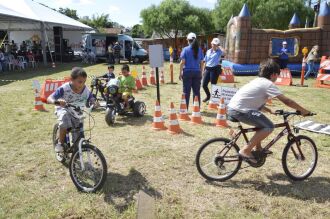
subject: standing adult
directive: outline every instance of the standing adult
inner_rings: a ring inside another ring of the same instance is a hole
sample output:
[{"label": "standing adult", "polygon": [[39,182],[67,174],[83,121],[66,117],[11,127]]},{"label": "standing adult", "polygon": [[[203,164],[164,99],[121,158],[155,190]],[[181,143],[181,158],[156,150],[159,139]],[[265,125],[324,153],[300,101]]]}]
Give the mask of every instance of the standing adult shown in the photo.
[{"label": "standing adult", "polygon": [[279,55],[280,69],[284,69],[288,67],[287,66],[289,58],[289,53],[287,47],[287,42],[285,41],[282,42],[282,47],[279,53],[277,54]]},{"label": "standing adult", "polygon": [[200,90],[202,74],[203,62],[203,56],[202,51],[196,38],[196,34],[192,33],[188,33],[187,40],[189,45],[182,50],[180,57],[181,60],[180,65],[180,74],[179,79],[183,81],[183,93],[185,93],[187,107],[189,106],[190,94],[192,88],[193,90],[193,99],[196,95],[199,100],[200,105]]},{"label": "standing adult", "polygon": [[109,64],[113,64],[114,62],[114,56],[113,49],[113,45],[111,42],[108,46],[109,61]]},{"label": "standing adult", "polygon": [[125,57],[129,62],[129,63],[131,62],[131,58],[132,46],[130,42],[126,41],[125,44]]},{"label": "standing adult", "polygon": [[317,45],[315,45],[311,50],[308,55],[306,59],[307,63],[308,70],[307,71],[305,75],[304,76],[305,80],[307,80],[310,74],[313,72],[313,73],[316,72],[315,67],[314,69],[315,63],[318,59],[318,54],[319,46]]},{"label": "standing adult", "polygon": [[203,88],[205,92],[206,96],[206,97],[203,101],[203,102],[207,102],[210,98],[211,97],[208,85],[211,80],[211,84],[217,84],[218,78],[221,73],[221,68],[220,61],[224,50],[223,48],[219,46],[220,42],[221,41],[217,38],[213,38],[212,43],[211,41],[212,48],[207,51],[205,56],[204,59],[205,64],[202,73],[203,71]]},{"label": "standing adult", "polygon": [[118,42],[116,42],[113,48],[114,52],[115,63],[118,63],[119,65],[120,61],[120,57],[121,47]]}]

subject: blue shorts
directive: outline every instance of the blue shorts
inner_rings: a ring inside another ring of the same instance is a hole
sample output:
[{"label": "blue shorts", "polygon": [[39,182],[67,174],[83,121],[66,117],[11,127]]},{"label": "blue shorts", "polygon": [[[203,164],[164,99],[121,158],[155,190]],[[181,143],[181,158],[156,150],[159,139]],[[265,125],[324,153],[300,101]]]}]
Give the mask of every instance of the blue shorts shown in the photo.
[{"label": "blue shorts", "polygon": [[255,110],[251,110],[245,113],[244,113],[228,108],[227,115],[239,121],[244,123],[261,129],[265,131],[273,131],[274,129],[274,124],[263,114],[259,111]]}]

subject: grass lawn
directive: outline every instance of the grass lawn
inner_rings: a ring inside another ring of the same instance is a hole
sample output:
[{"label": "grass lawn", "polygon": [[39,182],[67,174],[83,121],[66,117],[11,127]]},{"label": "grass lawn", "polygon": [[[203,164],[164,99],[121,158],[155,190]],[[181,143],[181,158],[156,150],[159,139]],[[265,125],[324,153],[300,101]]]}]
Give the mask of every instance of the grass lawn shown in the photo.
[{"label": "grass lawn", "polygon": [[[108,165],[108,177],[103,190],[96,194],[86,194],[78,192],[71,181],[68,169],[56,161],[52,149],[51,135],[53,125],[56,121],[53,112],[53,106],[45,106],[50,112],[37,112],[33,110],[34,94],[32,88],[32,80],[36,79],[42,81],[47,78],[59,78],[69,75],[72,67],[81,63],[62,64],[53,69],[40,68],[26,72],[13,72],[0,74],[0,178],[0,218],[136,218],[136,198],[139,190],[145,190],[156,199],[156,218],[330,218],[330,136],[301,131],[300,134],[305,134],[314,139],[318,148],[319,156],[317,168],[310,178],[302,182],[292,182],[285,176],[281,163],[281,155],[286,142],[285,137],[273,147],[274,154],[268,158],[264,166],[258,169],[251,168],[243,169],[231,180],[221,183],[208,183],[198,174],[195,164],[195,155],[200,145],[208,139],[221,136],[228,137],[228,130],[212,126],[217,112],[207,110],[206,104],[202,106],[202,116],[207,124],[194,126],[184,122],[179,123],[186,134],[171,135],[166,132],[153,131],[151,127],[156,91],[155,87],[149,87],[135,95],[137,99],[146,102],[148,113],[142,118],[118,117],[115,127],[109,127],[105,124],[103,111],[94,112],[96,123],[91,140],[105,155]],[[330,90],[313,87],[314,79],[306,81],[309,87],[279,87],[285,94],[318,114],[312,120],[330,124]],[[182,89],[182,82],[175,85],[162,85],[160,89],[163,114],[167,116],[170,102],[174,102],[176,108],[179,107]],[[106,65],[99,64],[91,66],[84,66],[89,75],[100,75],[106,71]],[[238,88],[255,77],[235,77]],[[272,108],[277,109],[288,109],[274,99]],[[178,81],[178,65],[175,64],[175,80]],[[23,80],[27,81],[3,82],[8,79]],[[142,65],[135,66],[141,76]],[[280,122],[282,118],[270,116],[276,122]],[[169,81],[169,73],[165,71],[165,80]],[[121,66],[117,65],[115,71],[118,75]],[[166,71],[170,67],[166,63]],[[299,79],[293,79],[296,84]],[[300,121],[298,117],[294,121]]]}]

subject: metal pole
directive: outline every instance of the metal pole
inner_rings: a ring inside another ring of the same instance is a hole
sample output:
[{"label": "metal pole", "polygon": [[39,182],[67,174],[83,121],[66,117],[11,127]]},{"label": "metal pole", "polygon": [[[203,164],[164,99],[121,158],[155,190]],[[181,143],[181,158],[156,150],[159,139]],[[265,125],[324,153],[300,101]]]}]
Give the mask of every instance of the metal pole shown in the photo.
[{"label": "metal pole", "polygon": [[160,105],[160,95],[159,80],[159,69],[160,68],[156,67],[156,79],[157,93],[157,99]]},{"label": "metal pole", "polygon": [[43,62],[44,66],[47,66],[47,58],[46,43],[46,33],[45,24],[42,22],[40,22],[41,26],[41,34],[42,44],[41,42],[43,57]]}]

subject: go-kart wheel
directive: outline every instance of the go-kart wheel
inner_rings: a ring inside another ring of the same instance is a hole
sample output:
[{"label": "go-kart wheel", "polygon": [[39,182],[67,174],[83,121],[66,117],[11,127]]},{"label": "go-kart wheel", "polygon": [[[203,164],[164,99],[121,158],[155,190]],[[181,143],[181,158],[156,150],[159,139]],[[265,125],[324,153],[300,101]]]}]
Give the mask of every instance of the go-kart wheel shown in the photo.
[{"label": "go-kart wheel", "polygon": [[111,108],[107,108],[105,116],[105,120],[108,125],[108,126],[112,126],[115,122],[115,114],[116,114],[115,110]]},{"label": "go-kart wheel", "polygon": [[136,117],[140,117],[144,116],[144,115],[146,112],[146,106],[144,102],[143,102],[138,101],[134,103],[133,110],[134,114]]}]

